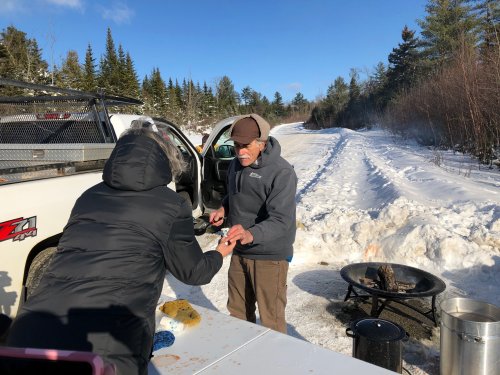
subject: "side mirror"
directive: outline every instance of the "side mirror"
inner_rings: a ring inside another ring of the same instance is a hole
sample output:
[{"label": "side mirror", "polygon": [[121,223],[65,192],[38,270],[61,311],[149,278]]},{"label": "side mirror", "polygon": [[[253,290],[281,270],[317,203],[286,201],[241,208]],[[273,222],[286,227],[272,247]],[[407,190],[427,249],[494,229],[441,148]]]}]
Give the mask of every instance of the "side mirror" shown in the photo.
[{"label": "side mirror", "polygon": [[232,158],[236,156],[234,146],[232,145],[221,145],[216,149],[216,153],[217,157],[222,158]]}]

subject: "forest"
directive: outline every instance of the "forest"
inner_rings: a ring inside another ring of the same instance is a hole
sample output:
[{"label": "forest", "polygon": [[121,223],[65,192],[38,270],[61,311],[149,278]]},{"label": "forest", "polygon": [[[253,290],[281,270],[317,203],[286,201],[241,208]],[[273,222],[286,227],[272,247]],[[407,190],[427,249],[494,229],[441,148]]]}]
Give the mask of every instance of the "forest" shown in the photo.
[{"label": "forest", "polygon": [[[481,163],[490,164],[500,158],[500,2],[496,0],[428,0],[425,16],[417,21],[421,29],[418,34],[402,24],[401,40],[388,56],[386,62],[380,62],[361,80],[359,68],[352,67],[348,82],[340,75],[327,87],[325,95],[309,101],[299,91],[290,103],[284,103],[282,96],[278,91],[270,99],[246,85],[239,93],[228,75],[218,78],[212,85],[169,77],[157,67],[144,77],[138,77],[132,57],[120,43],[117,47],[109,27],[105,39],[105,51],[102,56],[95,56],[90,43],[82,59],[74,50],[69,50],[63,60],[50,66],[44,58],[36,40],[11,24],[0,32],[0,77],[87,91],[103,90],[107,93],[138,98],[144,102],[143,106],[134,110],[147,114],[166,118],[189,130],[204,132],[224,117],[252,112],[261,114],[273,124],[303,120],[306,127],[313,129],[343,127],[355,130],[377,126],[432,147],[452,149],[475,156]],[[15,95],[18,89],[0,87],[0,95]]]}]

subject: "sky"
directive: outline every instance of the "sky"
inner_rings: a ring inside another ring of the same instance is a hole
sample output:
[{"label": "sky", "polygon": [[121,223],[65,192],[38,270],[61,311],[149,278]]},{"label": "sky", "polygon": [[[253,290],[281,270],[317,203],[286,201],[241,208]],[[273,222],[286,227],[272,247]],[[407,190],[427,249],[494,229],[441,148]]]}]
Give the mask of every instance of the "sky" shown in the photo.
[{"label": "sky", "polygon": [[[397,138],[377,129],[359,132],[338,128],[313,131],[304,129],[301,123],[276,126],[270,133],[281,143],[283,156],[293,165],[298,176],[298,187],[296,196],[298,229],[288,276],[288,302],[286,311],[289,335],[346,355],[352,355],[353,340],[345,335],[345,331],[356,310],[352,301],[344,302],[348,284],[340,276],[341,267],[361,262],[388,262],[406,265],[424,270],[442,279],[446,284],[446,290],[437,296],[437,305],[453,297],[463,297],[476,301],[484,301],[500,308],[500,172],[498,168],[490,169],[459,153],[432,150]],[[396,321],[411,335],[403,350],[403,366],[414,375],[439,375],[440,330],[400,316],[384,310],[379,318]],[[167,275],[161,299],[184,298],[196,305],[227,314],[227,273],[230,257],[226,257],[222,268],[207,286],[188,286]],[[197,238],[204,250],[215,249],[219,236],[208,233]]]},{"label": "sky", "polygon": [[272,1],[212,0],[179,1],[175,0],[118,1],[90,0],[1,0],[0,5],[0,24],[2,30],[11,25],[27,33],[27,37],[36,39],[46,61],[60,64],[69,50],[76,50],[82,63],[87,46],[91,44],[97,63],[105,48],[106,30],[110,28],[117,48],[119,44],[132,56],[140,81],[158,67],[164,79],[190,79],[211,86],[225,74],[232,80],[238,93],[247,86],[273,100],[275,91],[279,91],[285,101],[291,101],[299,91],[310,101],[326,93],[328,87],[339,75],[348,80],[351,68],[357,68],[362,79],[371,73],[378,62],[387,63],[388,54],[401,42],[401,31],[405,25],[419,32],[416,20],[425,18],[425,0],[276,0]]}]

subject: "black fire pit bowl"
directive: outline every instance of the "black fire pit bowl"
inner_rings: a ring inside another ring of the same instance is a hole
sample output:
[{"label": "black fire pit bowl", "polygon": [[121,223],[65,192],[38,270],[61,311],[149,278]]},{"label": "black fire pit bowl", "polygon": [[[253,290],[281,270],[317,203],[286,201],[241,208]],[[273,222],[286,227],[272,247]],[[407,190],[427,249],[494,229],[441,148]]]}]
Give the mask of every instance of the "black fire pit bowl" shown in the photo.
[{"label": "black fire pit bowl", "polygon": [[[357,298],[366,299],[371,298],[372,304],[370,315],[374,317],[378,317],[385,307],[394,302],[407,307],[428,318],[437,326],[436,311],[436,296],[445,290],[446,284],[439,278],[423,270],[405,265],[391,263],[373,262],[367,263],[357,263],[346,266],[341,269],[341,276],[349,285],[344,302],[351,298]],[[376,282],[381,282],[378,273],[379,268],[384,265],[391,266],[394,272],[396,282],[416,285],[411,289],[399,292],[388,291],[369,285],[363,284],[360,280],[361,278],[374,280]],[[425,297],[431,297],[431,309],[427,311],[422,310],[408,303],[407,300],[415,298],[422,298]],[[355,287],[367,292],[366,295],[356,293]]]},{"label": "black fire pit bowl", "polygon": [[[341,269],[341,275],[343,279],[351,285],[368,292],[372,295],[377,295],[381,297],[388,297],[393,299],[404,298],[402,299],[434,296],[444,291],[447,285],[439,278],[423,270],[405,265],[392,263],[374,262],[357,263],[346,266]],[[360,278],[365,278],[380,281],[377,271],[381,265],[389,265],[393,269],[396,281],[415,284],[415,287],[405,292],[393,292],[371,287],[360,282]]]}]

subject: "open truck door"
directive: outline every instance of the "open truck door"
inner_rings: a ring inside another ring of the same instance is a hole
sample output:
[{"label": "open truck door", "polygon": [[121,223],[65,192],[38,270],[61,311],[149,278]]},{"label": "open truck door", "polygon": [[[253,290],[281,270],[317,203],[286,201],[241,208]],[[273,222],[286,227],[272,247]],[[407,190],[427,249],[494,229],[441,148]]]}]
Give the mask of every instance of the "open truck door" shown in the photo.
[{"label": "open truck door", "polygon": [[233,141],[229,139],[230,136],[229,131],[231,126],[238,116],[225,119],[216,124],[202,150],[203,162],[203,175],[201,188],[202,190],[203,203],[207,211],[219,208],[223,199],[227,192],[227,182],[226,182],[229,165],[236,155]]}]

